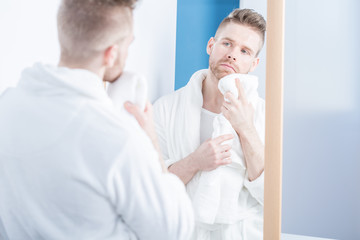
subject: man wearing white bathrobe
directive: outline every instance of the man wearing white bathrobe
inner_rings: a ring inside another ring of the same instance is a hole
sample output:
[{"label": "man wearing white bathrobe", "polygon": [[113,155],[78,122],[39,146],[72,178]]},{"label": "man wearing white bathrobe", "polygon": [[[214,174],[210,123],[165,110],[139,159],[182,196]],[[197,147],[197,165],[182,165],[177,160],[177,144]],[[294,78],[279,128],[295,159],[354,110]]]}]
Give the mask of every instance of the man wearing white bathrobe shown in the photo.
[{"label": "man wearing white bathrobe", "polygon": [[58,11],[58,30],[61,49],[61,58],[58,66],[36,64],[24,71],[16,88],[6,90],[0,97],[0,240],[45,239],[144,239],[165,240],[189,239],[193,228],[193,212],[190,200],[180,179],[163,168],[156,149],[158,144],[152,119],[152,110],[149,102],[143,112],[129,102],[126,107],[136,118],[125,112],[116,112],[113,104],[105,92],[103,81],[113,81],[121,74],[126,58],[128,48],[133,38],[132,24],[132,11],[136,0],[63,0]]},{"label": "man wearing white bathrobe", "polygon": [[[243,87],[237,79],[236,85],[240,96],[236,99],[230,92],[224,96],[231,102],[225,102],[224,97],[218,89],[218,83],[221,78],[230,74],[237,73],[247,74],[255,69],[259,62],[258,54],[263,45],[266,27],[266,23],[262,16],[250,9],[236,9],[225,18],[219,26],[214,37],[210,38],[206,48],[209,56],[209,69],[197,71],[186,86],[167,96],[160,98],[154,105],[154,115],[161,150],[169,171],[174,173],[182,179],[192,200],[195,213],[196,226],[192,239],[201,240],[219,240],[262,239],[264,175],[264,143],[265,107],[264,100],[257,96],[251,105],[246,99]],[[221,200],[223,191],[228,191],[227,186],[213,190],[218,191],[209,196],[199,183],[203,173],[224,168],[224,178],[236,172],[242,179],[240,191],[234,193],[234,199]],[[227,140],[231,139],[234,135],[225,135],[212,139],[213,125],[213,120],[220,112],[224,115],[236,132],[235,137],[239,139],[245,163],[245,169],[236,169],[231,167],[230,146],[222,143]],[[229,206],[235,206],[230,209],[225,209]]]}]

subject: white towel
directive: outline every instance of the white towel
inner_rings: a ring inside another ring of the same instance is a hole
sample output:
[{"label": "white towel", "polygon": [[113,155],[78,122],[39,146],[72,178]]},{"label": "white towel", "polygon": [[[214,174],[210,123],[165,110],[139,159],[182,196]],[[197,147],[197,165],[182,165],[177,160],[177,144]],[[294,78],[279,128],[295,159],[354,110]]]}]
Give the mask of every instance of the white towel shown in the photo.
[{"label": "white towel", "polygon": [[133,103],[139,105],[140,109],[144,110],[146,104],[147,96],[147,84],[146,80],[143,75],[136,74],[132,72],[123,72],[119,78],[115,81],[111,83],[107,86],[107,92],[109,96],[113,102],[116,109],[121,111],[125,108],[123,106],[126,101],[129,101]]},{"label": "white towel", "polygon": [[[213,124],[214,130],[212,136],[214,138],[226,134],[233,134],[234,138],[223,143],[232,145],[231,154],[232,163],[228,165],[219,167],[215,170],[203,172],[200,177],[198,187],[193,200],[193,204],[196,218],[199,222],[209,224],[219,223],[226,224],[231,224],[239,221],[238,208],[238,200],[239,194],[243,187],[244,183],[244,177],[246,169],[246,165],[238,136],[228,120],[221,114],[215,117]],[[235,79],[239,78],[243,86],[247,101],[253,104],[257,97],[258,80],[256,76],[245,74],[231,74],[219,80],[218,88],[224,96],[228,90],[238,99],[238,89],[236,88]]]},{"label": "white towel", "polygon": [[[251,102],[255,99],[253,98],[258,96],[257,90],[258,86],[258,80],[257,76],[246,74],[230,74],[220,79],[218,86],[219,90],[224,96],[226,92],[230,91],[235,97],[236,98],[238,98],[238,88],[237,90],[235,79],[238,78],[244,89],[245,94],[248,101]],[[227,101],[226,97],[224,99]]]}]

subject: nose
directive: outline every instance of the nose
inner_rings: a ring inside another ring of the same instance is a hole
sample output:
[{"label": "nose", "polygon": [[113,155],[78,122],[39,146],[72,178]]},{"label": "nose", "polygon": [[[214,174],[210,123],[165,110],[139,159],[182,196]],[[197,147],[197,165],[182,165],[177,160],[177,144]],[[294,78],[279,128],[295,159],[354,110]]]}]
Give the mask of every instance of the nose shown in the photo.
[{"label": "nose", "polygon": [[232,61],[236,62],[239,56],[239,54],[240,50],[238,46],[234,46],[230,48],[229,48],[226,54],[227,54],[227,58],[231,61]]},{"label": "nose", "polygon": [[231,60],[236,61],[236,58],[230,55],[230,54],[226,57],[229,59],[233,59]]}]

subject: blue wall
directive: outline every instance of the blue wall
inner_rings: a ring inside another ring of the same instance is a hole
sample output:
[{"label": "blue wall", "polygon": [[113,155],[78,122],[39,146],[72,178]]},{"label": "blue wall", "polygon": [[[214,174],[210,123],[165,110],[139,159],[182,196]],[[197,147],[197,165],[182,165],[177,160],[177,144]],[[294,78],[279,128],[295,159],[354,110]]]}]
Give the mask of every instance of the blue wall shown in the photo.
[{"label": "blue wall", "polygon": [[209,39],[214,35],[217,28],[221,21],[234,9],[239,7],[239,0],[178,0],[177,5],[177,18],[176,47],[175,80],[175,89],[181,88],[186,84],[193,73],[199,69],[208,68],[208,56],[206,52],[206,46]]}]

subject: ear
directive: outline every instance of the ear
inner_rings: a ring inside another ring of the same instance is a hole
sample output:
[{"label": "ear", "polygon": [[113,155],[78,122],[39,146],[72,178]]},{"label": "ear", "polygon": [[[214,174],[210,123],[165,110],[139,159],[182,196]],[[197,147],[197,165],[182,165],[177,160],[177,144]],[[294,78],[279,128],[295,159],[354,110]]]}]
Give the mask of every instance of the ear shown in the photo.
[{"label": "ear", "polygon": [[107,48],[104,53],[104,65],[107,67],[112,67],[114,64],[118,56],[118,52],[119,46],[116,44]]},{"label": "ear", "polygon": [[255,58],[251,64],[251,66],[249,72],[253,72],[255,70],[259,63],[259,58],[257,58],[259,57]]},{"label": "ear", "polygon": [[211,37],[208,42],[207,44],[207,48],[206,51],[207,49],[207,54],[210,55],[212,51],[213,45],[215,44],[215,40],[214,37]]}]

